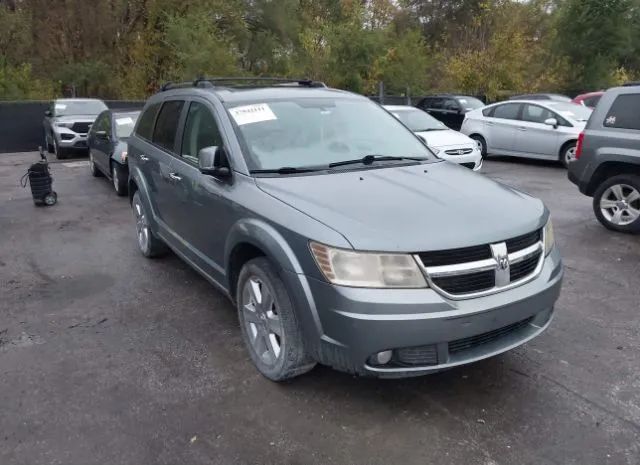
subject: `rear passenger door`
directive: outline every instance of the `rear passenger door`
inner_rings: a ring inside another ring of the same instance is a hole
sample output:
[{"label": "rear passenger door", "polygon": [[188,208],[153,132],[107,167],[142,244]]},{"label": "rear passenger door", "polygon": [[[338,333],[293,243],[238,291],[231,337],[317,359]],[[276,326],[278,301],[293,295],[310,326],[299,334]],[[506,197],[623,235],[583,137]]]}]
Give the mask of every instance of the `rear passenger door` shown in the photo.
[{"label": "rear passenger door", "polygon": [[520,116],[522,104],[518,103],[506,103],[495,106],[492,110],[489,117],[486,118],[487,136],[487,140],[489,152],[495,152],[495,154],[508,154],[515,151],[516,135],[520,122]]},{"label": "rear passenger door", "polygon": [[139,171],[148,192],[148,200],[162,237],[170,242],[173,225],[167,223],[167,218],[169,203],[174,185],[169,176],[173,157],[176,152],[176,142],[179,123],[184,105],[184,100],[169,100],[150,105],[142,114],[136,129],[136,141],[134,149],[130,154],[134,159],[135,166]]},{"label": "rear passenger door", "polygon": [[537,158],[558,159],[559,153],[559,145],[560,133],[557,128],[545,124],[544,121],[550,118],[554,118],[560,123],[560,117],[550,110],[539,105],[533,104],[524,104],[522,111],[522,120],[519,125],[514,146],[514,150],[528,156]]},{"label": "rear passenger door", "polygon": [[459,104],[457,100],[453,98],[446,98],[444,101],[443,108],[442,112],[445,123],[449,128],[456,130],[460,130],[464,116],[462,113],[462,109]]}]

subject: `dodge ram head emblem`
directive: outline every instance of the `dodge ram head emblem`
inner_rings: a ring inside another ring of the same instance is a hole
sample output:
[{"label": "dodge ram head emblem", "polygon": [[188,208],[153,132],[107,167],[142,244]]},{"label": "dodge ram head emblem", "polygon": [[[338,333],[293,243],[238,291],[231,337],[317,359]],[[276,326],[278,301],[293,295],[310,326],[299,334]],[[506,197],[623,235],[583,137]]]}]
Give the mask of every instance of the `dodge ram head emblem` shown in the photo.
[{"label": "dodge ram head emblem", "polygon": [[500,256],[496,258],[498,264],[498,268],[501,270],[506,270],[509,266],[509,262],[507,256]]}]

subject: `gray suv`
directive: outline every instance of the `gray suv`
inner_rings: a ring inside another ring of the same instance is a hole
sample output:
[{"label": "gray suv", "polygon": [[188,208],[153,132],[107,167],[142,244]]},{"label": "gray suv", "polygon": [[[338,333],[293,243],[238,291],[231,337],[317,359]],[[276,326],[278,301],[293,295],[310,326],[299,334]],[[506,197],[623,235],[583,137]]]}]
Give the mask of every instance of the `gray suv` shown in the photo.
[{"label": "gray suv", "polygon": [[148,100],[129,142],[130,198],[135,216],[139,248],[147,258],[162,254],[169,247],[236,304],[242,333],[252,361],[263,375],[276,381],[302,374],[319,362],[353,374],[389,377],[420,375],[480,360],[509,350],[541,334],[550,324],[564,273],[546,207],[539,200],[452,163],[438,159],[420,139],[382,107],[359,95],[328,88],[319,82],[263,80],[237,83],[213,79],[169,85]]},{"label": "gray suv", "polygon": [[71,151],[82,151],[86,153],[88,149],[87,140],[87,135],[98,114],[108,109],[103,101],[96,99],[75,99],[59,99],[52,101],[45,113],[45,117],[43,121],[44,135],[44,143],[50,153],[55,153],[57,159],[65,159]]},{"label": "gray suv", "polygon": [[570,164],[568,173],[569,179],[577,185],[583,194],[593,197],[593,207],[596,217],[605,227],[619,232],[640,233],[640,86],[612,88],[604,94],[579,137],[576,152],[576,161]]}]

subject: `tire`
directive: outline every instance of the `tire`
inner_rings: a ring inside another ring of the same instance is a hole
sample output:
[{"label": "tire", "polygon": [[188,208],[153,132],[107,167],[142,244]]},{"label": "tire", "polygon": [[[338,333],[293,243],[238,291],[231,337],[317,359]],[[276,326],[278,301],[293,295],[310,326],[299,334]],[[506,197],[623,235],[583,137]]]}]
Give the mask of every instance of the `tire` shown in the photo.
[{"label": "tire", "polygon": [[272,264],[264,256],[249,261],[241,268],[236,291],[236,299],[240,325],[244,341],[254,365],[262,375],[273,381],[281,381],[301,375],[311,370],[315,365],[305,348],[302,332],[288,292],[284,284]]},{"label": "tire", "polygon": [[45,130],[44,137],[44,147],[46,147],[47,152],[50,153],[54,153],[54,149],[52,144],[49,143],[46,131]]},{"label": "tire", "polygon": [[472,134],[474,135],[468,136],[475,141],[479,149],[480,149],[482,158],[485,159],[487,156],[487,147],[486,140],[481,136],[477,134]]},{"label": "tire", "polygon": [[104,175],[103,174],[95,163],[94,158],[93,160],[93,156],[90,152],[89,157],[89,169],[92,176],[97,177],[101,177]]},{"label": "tire", "polygon": [[611,230],[624,233],[636,234],[640,234],[640,176],[624,174],[612,177],[603,182],[596,190],[593,197],[593,207],[595,215],[602,225]]},{"label": "tire", "polygon": [[66,152],[63,148],[59,147],[54,136],[53,146],[53,150],[57,159],[60,160],[65,159],[67,156]]},{"label": "tire", "polygon": [[111,162],[111,169],[112,183],[116,192],[117,196],[123,196],[127,195],[128,191],[128,177],[124,169],[120,164],[116,162]]},{"label": "tire", "polygon": [[168,248],[161,240],[154,235],[149,224],[146,209],[140,195],[139,191],[136,191],[132,200],[132,206],[136,222],[137,238],[138,246],[141,252],[144,256],[149,258],[158,257],[167,252]]},{"label": "tire", "polygon": [[565,168],[568,168],[571,162],[575,161],[576,142],[574,141],[565,144],[560,151],[559,160]]}]

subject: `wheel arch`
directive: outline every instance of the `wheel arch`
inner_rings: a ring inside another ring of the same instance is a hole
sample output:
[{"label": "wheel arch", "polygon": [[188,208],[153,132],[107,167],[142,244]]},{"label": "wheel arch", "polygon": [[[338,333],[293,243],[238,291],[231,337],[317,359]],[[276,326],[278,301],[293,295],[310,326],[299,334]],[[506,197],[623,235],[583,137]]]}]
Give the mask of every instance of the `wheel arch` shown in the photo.
[{"label": "wheel arch", "polygon": [[593,196],[599,185],[611,177],[623,174],[631,174],[640,176],[640,164],[631,163],[623,161],[607,161],[609,162],[604,162],[597,167],[590,179],[586,189],[586,195]]}]

